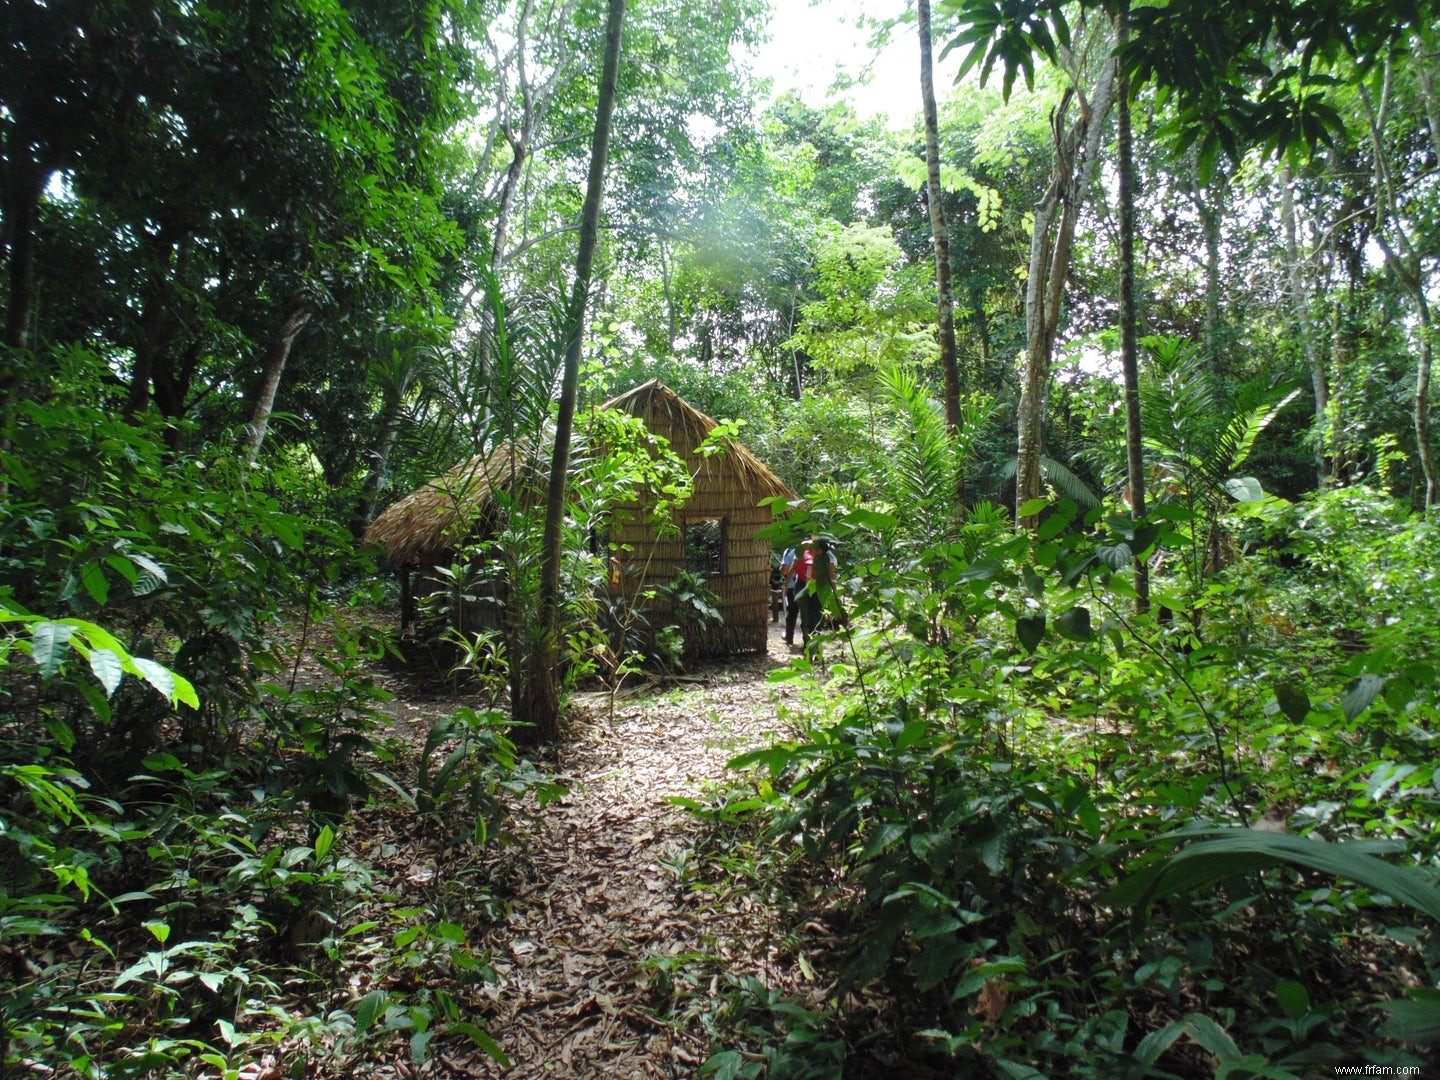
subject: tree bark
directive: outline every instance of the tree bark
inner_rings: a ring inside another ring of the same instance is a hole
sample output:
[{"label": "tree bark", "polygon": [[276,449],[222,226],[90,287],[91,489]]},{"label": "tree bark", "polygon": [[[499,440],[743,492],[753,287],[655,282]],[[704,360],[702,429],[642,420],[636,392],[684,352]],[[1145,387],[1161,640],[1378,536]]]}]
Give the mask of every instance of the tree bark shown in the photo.
[{"label": "tree bark", "polygon": [[1286,268],[1289,284],[1289,298],[1292,316],[1295,321],[1303,355],[1310,375],[1314,405],[1313,411],[1317,448],[1315,456],[1317,484],[1323,489],[1327,485],[1326,458],[1323,448],[1327,444],[1326,427],[1328,416],[1328,384],[1310,313],[1309,295],[1299,248],[1297,223],[1293,194],[1293,178],[1288,165],[1282,165],[1279,179],[1282,226],[1284,231]]},{"label": "tree bark", "polygon": [[917,0],[921,59],[921,82],[925,135],[927,174],[927,201],[934,243],[937,293],[938,332],[942,367],[945,381],[945,407],[947,423],[952,433],[960,432],[962,424],[960,400],[962,384],[959,369],[953,317],[953,297],[948,230],[944,219],[938,141],[938,118],[934,92],[930,1]]},{"label": "tree bark", "polygon": [[36,235],[40,200],[49,174],[34,158],[29,146],[18,128],[11,132],[7,148],[8,166],[6,170],[4,190],[4,215],[5,243],[9,257],[8,301],[4,342],[10,349],[23,350],[30,348],[31,324],[35,301]]},{"label": "tree bark", "polygon": [[[1049,188],[1036,208],[1025,303],[1027,337],[1022,392],[1017,416],[1016,523],[1022,528],[1035,528],[1037,515],[1020,515],[1020,508],[1043,493],[1040,470],[1043,401],[1070,265],[1077,221],[1096,168],[1102,131],[1114,100],[1117,63],[1113,56],[1104,64],[1089,102],[1072,89],[1051,116],[1056,154]],[[1078,100],[1079,115],[1067,129],[1064,121],[1072,101]]]},{"label": "tree bark", "polygon": [[609,0],[605,45],[587,187],[581,217],[581,228],[575,279],[567,313],[567,340],[542,542],[537,644],[529,659],[529,671],[514,707],[516,720],[530,724],[541,740],[553,743],[561,734],[559,710],[560,664],[560,603],[563,521],[571,438],[578,396],[578,377],[586,308],[596,245],[612,116],[617,88],[626,0]]},{"label": "tree bark", "polygon": [[[1426,510],[1440,502],[1440,482],[1431,441],[1429,398],[1433,364],[1433,333],[1424,260],[1406,231],[1404,218],[1397,203],[1395,184],[1385,152],[1384,133],[1387,125],[1393,89],[1394,55],[1386,55],[1383,70],[1383,83],[1378,106],[1362,84],[1361,97],[1367,111],[1374,161],[1377,197],[1375,241],[1385,255],[1385,264],[1413,300],[1417,313],[1419,345],[1413,406],[1413,422],[1424,483],[1423,505]],[[1433,100],[1434,81],[1422,82],[1430,140],[1440,150],[1440,104]],[[1430,35],[1421,31],[1422,52],[1427,50]],[[1393,245],[1386,236],[1387,226],[1394,238]]]},{"label": "tree bark", "polygon": [[396,380],[386,379],[387,391],[378,434],[369,454],[371,463],[350,527],[351,533],[358,541],[374,518],[380,496],[384,489],[389,457],[399,434],[405,398],[416,376],[417,366],[408,362]]},{"label": "tree bark", "polygon": [[287,309],[280,328],[267,350],[261,384],[257,392],[250,419],[244,453],[248,464],[254,465],[266,434],[281,378],[295,339],[312,317],[313,313],[306,299],[298,298],[291,301]]},{"label": "tree bark", "polygon": [[1221,201],[1219,185],[1224,181],[1212,181],[1199,195],[1198,199],[1205,241],[1206,257],[1205,265],[1206,287],[1204,342],[1206,352],[1212,371],[1219,372],[1221,364],[1221,350],[1220,335],[1222,316],[1221,293]]},{"label": "tree bark", "polygon": [[[1121,362],[1126,424],[1127,473],[1132,515],[1138,519],[1146,515],[1146,495],[1138,376],[1137,315],[1135,289],[1136,175],[1134,169],[1129,75],[1122,67],[1118,70],[1117,109],[1120,223],[1120,296]],[[1148,561],[1137,554],[1134,564],[1137,612],[1145,613],[1150,607]],[[1119,47],[1123,50],[1128,38],[1127,13],[1122,10],[1119,19]]]}]

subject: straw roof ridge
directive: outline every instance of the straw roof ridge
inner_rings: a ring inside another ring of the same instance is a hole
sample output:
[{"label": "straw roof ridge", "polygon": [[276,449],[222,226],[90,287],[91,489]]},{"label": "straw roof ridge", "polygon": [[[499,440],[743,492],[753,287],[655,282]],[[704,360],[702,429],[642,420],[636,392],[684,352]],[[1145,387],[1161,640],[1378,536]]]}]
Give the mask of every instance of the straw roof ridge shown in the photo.
[{"label": "straw roof ridge", "polygon": [[[699,445],[718,425],[716,421],[693,406],[672,389],[656,378],[606,402],[600,407],[619,410],[648,419],[664,420],[670,431],[680,430],[685,433],[691,446]],[[753,496],[755,502],[771,497],[794,498],[795,494],[782,480],[738,440],[726,437],[721,441],[726,449],[723,459],[731,463],[744,491]]]},{"label": "straw roof ridge", "polygon": [[[489,507],[497,487],[509,488],[517,476],[535,475],[530,465],[534,461],[533,446],[516,444],[514,454],[507,446],[473,457],[393,503],[366,530],[364,541],[383,547],[387,561],[398,565],[412,559],[435,558],[457,542],[456,530],[469,528]],[[699,445],[718,424],[655,378],[602,404],[602,408],[621,410],[640,418],[674,444],[678,432],[691,447]],[[736,490],[753,506],[768,497],[794,498],[794,494],[783,481],[737,440],[724,438],[726,453],[721,456],[737,480]],[[727,467],[712,464],[713,460],[700,463],[704,470]]]}]

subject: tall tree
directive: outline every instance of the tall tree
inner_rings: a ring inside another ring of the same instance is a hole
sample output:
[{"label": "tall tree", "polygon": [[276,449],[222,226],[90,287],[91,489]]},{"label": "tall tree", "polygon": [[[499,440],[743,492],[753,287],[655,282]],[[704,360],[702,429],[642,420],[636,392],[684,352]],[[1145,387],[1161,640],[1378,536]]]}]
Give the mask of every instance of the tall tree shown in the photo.
[{"label": "tall tree", "polygon": [[[1137,317],[1135,288],[1136,176],[1133,150],[1130,83],[1128,73],[1122,68],[1118,73],[1117,135],[1119,180],[1118,191],[1120,227],[1120,294],[1121,364],[1125,411],[1127,478],[1132,514],[1142,519],[1146,512],[1146,493],[1137,348]],[[1135,559],[1136,608],[1142,612],[1149,608],[1149,566],[1144,557]],[[1123,50],[1128,34],[1128,1],[1118,14],[1117,45]]]},{"label": "tall tree", "polygon": [[567,341],[548,489],[541,557],[541,577],[536,648],[532,650],[528,677],[523,684],[521,700],[514,702],[515,720],[533,725],[541,740],[554,741],[560,737],[560,589],[564,507],[572,431],[578,396],[579,366],[604,185],[604,179],[619,72],[626,0],[610,0],[606,25],[604,52],[586,192],[580,220],[580,240],[574,281],[567,314]]},{"label": "tall tree", "polygon": [[[1023,514],[1019,509],[1042,495],[1043,411],[1055,343],[1060,324],[1078,222],[1097,168],[1103,130],[1115,97],[1117,63],[1112,56],[1101,63],[1088,94],[1077,80],[1067,92],[1053,115],[1054,153],[1050,182],[1035,211],[1025,298],[1026,342],[1021,398],[1017,414],[1016,506],[1019,525],[1032,528],[1039,521],[1035,513]],[[1073,71],[1078,79],[1084,70],[1077,66]]]},{"label": "tall tree", "polygon": [[938,123],[933,80],[931,10],[929,0],[917,0],[921,62],[920,72],[927,175],[926,194],[933,237],[938,311],[938,329],[941,364],[945,381],[945,405],[947,422],[952,432],[958,432],[962,421],[960,402],[961,386],[954,323],[949,236],[944,215],[944,202],[941,184]]},{"label": "tall tree", "polygon": [[[1387,51],[1381,66],[1378,89],[1374,91],[1362,83],[1361,92],[1373,154],[1375,194],[1375,241],[1384,253],[1385,265],[1411,301],[1416,316],[1416,373],[1412,412],[1417,454],[1424,483],[1422,505],[1428,509],[1440,502],[1440,477],[1431,436],[1430,397],[1435,332],[1430,303],[1431,283],[1427,263],[1433,262],[1433,246],[1416,240],[1432,213],[1415,200],[1416,185],[1402,175],[1404,154],[1390,151],[1387,130],[1396,111],[1395,54]],[[1433,76],[1420,83],[1421,117],[1417,120],[1425,143],[1440,153],[1440,108],[1435,100]],[[1425,39],[1431,35],[1427,28],[1420,31],[1422,55]]]}]

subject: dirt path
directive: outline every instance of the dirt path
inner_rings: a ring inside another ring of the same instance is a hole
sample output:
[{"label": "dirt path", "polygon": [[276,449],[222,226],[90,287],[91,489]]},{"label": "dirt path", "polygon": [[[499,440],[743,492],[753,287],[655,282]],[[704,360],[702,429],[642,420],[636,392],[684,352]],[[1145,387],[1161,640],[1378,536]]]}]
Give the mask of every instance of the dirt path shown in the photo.
[{"label": "dirt path", "polygon": [[789,690],[764,681],[787,651],[775,632],[769,655],[708,668],[699,681],[650,697],[620,700],[612,721],[601,698],[583,701],[572,740],[561,753],[558,770],[573,787],[562,803],[549,806],[516,871],[516,888],[508,918],[482,944],[491,949],[499,983],[486,987],[488,1027],[512,1061],[508,1070],[476,1055],[444,1063],[458,1074],[474,1076],[608,1078],[693,1076],[710,1053],[702,1033],[662,1021],[663,997],[654,992],[655,972],[690,954],[724,955],[728,968],[768,965],[763,928],[752,901],[717,906],[682,882],[677,870],[701,825],[666,799],[672,795],[702,800],[707,787],[723,782],[730,757],[762,744],[777,730],[776,699]]}]

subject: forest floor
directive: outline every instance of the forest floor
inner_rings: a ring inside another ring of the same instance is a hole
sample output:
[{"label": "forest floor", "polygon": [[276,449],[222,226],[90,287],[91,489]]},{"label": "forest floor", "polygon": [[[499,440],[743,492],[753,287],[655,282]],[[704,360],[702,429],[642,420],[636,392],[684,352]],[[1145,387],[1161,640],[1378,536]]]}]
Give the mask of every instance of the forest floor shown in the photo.
[{"label": "forest floor", "polygon": [[[463,990],[467,1007],[503,1048],[509,1067],[492,1060],[466,1039],[436,1039],[422,1074],[399,1043],[387,1061],[368,1060],[357,1074],[410,1076],[640,1078],[696,1076],[716,1048],[715,1031],[734,1027],[756,1000],[819,1005],[833,985],[829,929],[788,904],[784,912],[754,889],[753,866],[723,868],[723,861],[695,856],[711,824],[669,800],[705,801],[727,787],[727,760],[770,741],[781,730],[784,699],[799,692],[795,683],[766,681],[790,654],[773,622],[768,654],[705,665],[682,680],[619,697],[612,716],[605,694],[580,694],[572,701],[570,738],[538,766],[568,786],[567,795],[520,823],[511,842],[468,855],[410,847],[393,865],[387,891],[397,906],[442,906],[453,919],[457,883],[475,881],[476,904],[468,923],[471,947],[486,956],[496,978]],[[382,677],[397,730],[418,745],[430,723],[464,701],[436,690],[435,681],[392,672]],[[362,847],[404,830],[373,807],[355,820]],[[742,1040],[731,1061],[756,1054]],[[366,992],[365,976],[351,977],[353,991]]]}]

